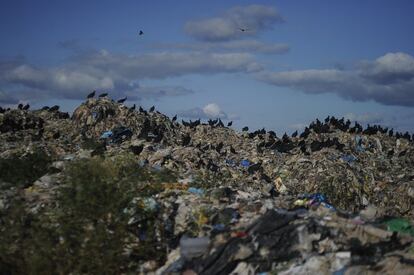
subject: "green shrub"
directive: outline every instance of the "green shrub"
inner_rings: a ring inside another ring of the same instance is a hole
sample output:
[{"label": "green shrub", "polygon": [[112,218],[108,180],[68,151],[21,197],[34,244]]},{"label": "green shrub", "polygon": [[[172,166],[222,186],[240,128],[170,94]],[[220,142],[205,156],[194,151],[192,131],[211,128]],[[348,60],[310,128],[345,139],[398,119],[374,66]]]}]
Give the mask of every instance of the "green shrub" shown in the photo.
[{"label": "green shrub", "polygon": [[[123,254],[125,242],[131,235],[130,230],[127,224],[130,217],[124,212],[133,198],[139,196],[148,196],[162,191],[153,174],[138,167],[131,157],[120,157],[113,160],[106,160],[98,158],[75,163],[69,168],[67,181],[59,200],[61,204],[61,215],[58,220],[60,225],[59,233],[65,240],[58,253],[66,256],[69,252],[72,260],[68,261],[64,256],[59,264],[66,273],[76,271],[82,273],[90,273],[109,274],[118,273],[127,266],[128,258]],[[140,256],[137,260],[144,260],[154,255],[155,234],[152,234],[154,221],[157,217],[148,212],[143,208],[138,208],[138,213],[134,213],[142,218],[142,226],[148,227],[147,240],[141,243],[132,254]],[[162,253],[157,252],[163,257]]]},{"label": "green shrub", "polygon": [[[14,185],[20,187],[26,187],[33,183],[37,179],[47,173],[52,160],[45,152],[37,148],[33,153],[28,154],[22,157],[16,155],[12,157],[4,159],[0,159],[0,180]],[[6,188],[8,186],[3,186],[2,189]]]},{"label": "green shrub", "polygon": [[46,215],[40,214],[35,215],[27,212],[21,198],[16,198],[12,203],[8,211],[3,211],[0,215],[1,222],[0,227],[0,269],[2,274],[52,274],[51,272],[57,269],[52,257],[54,248],[57,242],[57,235],[52,228]]},{"label": "green shrub", "polygon": [[[3,221],[0,225],[0,268],[10,273],[31,274],[66,274],[70,273],[77,274],[83,273],[94,274],[117,274],[127,272],[135,272],[134,268],[142,261],[153,259],[163,262],[166,256],[165,241],[157,239],[155,232],[162,232],[162,222],[159,218],[160,211],[148,210],[143,203],[146,198],[163,190],[161,182],[167,179],[173,179],[174,174],[168,171],[160,172],[149,171],[138,167],[132,156],[122,156],[112,160],[97,158],[72,162],[65,170],[65,176],[54,208],[47,208],[35,215],[27,212],[21,200],[17,200],[8,211],[0,216]],[[134,206],[134,215],[140,223],[132,226],[127,224],[132,214],[124,210],[131,207],[132,198],[141,198]],[[138,241],[137,227],[145,231],[145,240]],[[126,245],[134,243],[129,254],[125,253]]]}]

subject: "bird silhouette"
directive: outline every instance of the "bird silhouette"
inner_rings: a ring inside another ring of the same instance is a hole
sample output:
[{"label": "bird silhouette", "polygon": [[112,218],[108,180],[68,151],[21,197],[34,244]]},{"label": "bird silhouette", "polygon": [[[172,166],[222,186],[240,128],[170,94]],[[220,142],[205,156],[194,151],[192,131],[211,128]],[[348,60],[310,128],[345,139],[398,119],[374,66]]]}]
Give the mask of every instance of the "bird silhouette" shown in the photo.
[{"label": "bird silhouette", "polygon": [[292,133],[292,137],[297,137],[298,133],[298,131],[296,131]]},{"label": "bird silhouette", "polygon": [[55,105],[49,108],[50,113],[51,112],[58,111],[60,107],[61,106]]},{"label": "bird silhouette", "polygon": [[104,94],[100,94],[99,97],[102,98],[108,96],[108,93],[102,93]]},{"label": "bird silhouette", "polygon": [[217,125],[219,127],[224,127],[224,125],[222,121],[221,120],[220,118]]},{"label": "bird silhouette", "polygon": [[247,28],[239,28],[240,31],[244,32],[248,30]]},{"label": "bird silhouette", "polygon": [[268,132],[270,137],[276,137],[276,132],[272,131],[270,131]]},{"label": "bird silhouette", "polygon": [[245,127],[244,128],[243,126],[242,131],[248,131],[249,129],[247,126]]},{"label": "bird silhouette", "polygon": [[24,105],[20,103],[19,105],[18,103],[18,109],[21,110],[22,110],[23,106]]},{"label": "bird silhouette", "polygon": [[231,120],[229,123],[228,121],[227,127],[231,127],[233,122]]},{"label": "bird silhouette", "polygon": [[289,142],[289,137],[286,132],[285,132],[283,136],[282,137],[282,141],[286,143]]},{"label": "bird silhouette", "polygon": [[248,170],[249,175],[250,174],[254,174],[257,170],[258,171],[262,169],[261,164],[263,163],[259,162],[258,163],[250,165],[247,170]]},{"label": "bird silhouette", "polygon": [[128,110],[133,111],[136,109],[136,105],[135,104],[131,107],[130,108],[130,109]]},{"label": "bird silhouette", "polygon": [[214,119],[216,120],[209,120],[209,125],[211,126],[215,126],[215,125],[218,121],[218,119]]},{"label": "bird silhouette", "polygon": [[127,97],[125,97],[123,98],[118,100],[117,103],[124,103],[127,99]]},{"label": "bird silhouette", "polygon": [[172,118],[172,122],[175,122],[177,119],[177,115],[176,115]]},{"label": "bird silhouette", "polygon": [[149,110],[149,112],[153,112],[155,110],[155,106],[152,106]]},{"label": "bird silhouette", "polygon": [[144,34],[142,30],[140,30],[139,33],[140,36]]},{"label": "bird silhouette", "polygon": [[188,127],[190,126],[190,123],[183,120],[182,121],[183,126]]},{"label": "bird silhouette", "polygon": [[24,110],[28,110],[30,107],[29,103],[28,105],[27,103],[25,106],[24,105],[22,109]]},{"label": "bird silhouette", "polygon": [[92,98],[95,96],[96,92],[95,89],[93,92],[87,95],[87,99]]},{"label": "bird silhouette", "polygon": [[182,138],[182,146],[186,146],[191,142],[191,138],[188,134],[183,137]]},{"label": "bird silhouette", "polygon": [[134,145],[130,147],[130,150],[136,155],[138,155],[143,151],[144,147],[143,145],[139,145],[135,146]]}]

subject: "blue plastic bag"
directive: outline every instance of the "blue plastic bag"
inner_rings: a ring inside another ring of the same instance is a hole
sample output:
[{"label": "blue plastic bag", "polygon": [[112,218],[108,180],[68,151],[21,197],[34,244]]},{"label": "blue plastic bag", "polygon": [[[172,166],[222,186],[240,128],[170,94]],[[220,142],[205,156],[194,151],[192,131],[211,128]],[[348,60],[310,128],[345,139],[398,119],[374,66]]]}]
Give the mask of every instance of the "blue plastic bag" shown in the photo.
[{"label": "blue plastic bag", "polygon": [[188,192],[199,195],[203,195],[204,194],[204,190],[200,188],[190,187],[188,190]]},{"label": "blue plastic bag", "polygon": [[249,167],[250,165],[250,161],[248,160],[242,160],[240,164],[241,164],[241,166],[245,167]]},{"label": "blue plastic bag", "polygon": [[113,133],[110,129],[109,131],[107,131],[103,132],[100,138],[102,139],[106,139],[112,137]]},{"label": "blue plastic bag", "polygon": [[351,163],[357,160],[357,158],[355,156],[351,155],[345,155],[341,156],[341,159],[346,162],[349,163]]}]

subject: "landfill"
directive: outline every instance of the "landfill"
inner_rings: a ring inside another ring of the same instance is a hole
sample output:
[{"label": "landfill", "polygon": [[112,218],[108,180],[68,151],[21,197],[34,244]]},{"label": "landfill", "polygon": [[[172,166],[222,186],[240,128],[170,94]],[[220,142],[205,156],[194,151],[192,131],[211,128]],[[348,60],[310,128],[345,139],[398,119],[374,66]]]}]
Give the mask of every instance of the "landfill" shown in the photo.
[{"label": "landfill", "polygon": [[56,107],[37,110],[3,109],[0,115],[0,271],[6,274],[234,274],[414,274],[414,137],[407,133],[395,133],[390,129],[375,125],[364,128],[359,124],[331,117],[313,122],[302,133],[289,136],[262,129],[250,132],[247,127],[240,131],[227,127],[220,119],[205,121],[177,121],[155,110],[135,109],[105,97],[87,99],[69,115]]}]

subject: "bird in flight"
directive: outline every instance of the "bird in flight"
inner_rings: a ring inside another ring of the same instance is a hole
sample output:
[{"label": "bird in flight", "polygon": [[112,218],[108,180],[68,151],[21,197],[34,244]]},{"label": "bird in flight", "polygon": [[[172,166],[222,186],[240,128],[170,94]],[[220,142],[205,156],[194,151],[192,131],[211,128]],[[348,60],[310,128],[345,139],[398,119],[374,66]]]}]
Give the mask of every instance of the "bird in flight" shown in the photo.
[{"label": "bird in flight", "polygon": [[246,28],[239,28],[239,30],[243,32],[248,31],[248,29]]},{"label": "bird in flight", "polygon": [[144,34],[142,30],[140,30],[139,33],[139,35],[143,35]]}]

